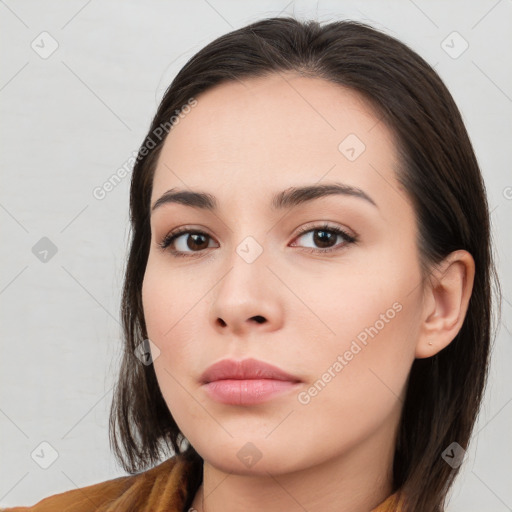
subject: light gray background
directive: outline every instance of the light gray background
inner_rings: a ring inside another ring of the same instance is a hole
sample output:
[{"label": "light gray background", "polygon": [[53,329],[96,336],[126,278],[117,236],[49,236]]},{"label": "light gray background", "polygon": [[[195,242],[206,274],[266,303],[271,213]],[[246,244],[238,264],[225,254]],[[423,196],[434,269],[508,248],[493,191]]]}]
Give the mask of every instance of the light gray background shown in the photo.
[{"label": "light gray background", "polygon": [[[512,206],[511,146],[512,134],[512,71],[510,63],[512,1],[463,1],[257,1],[196,0],[184,2],[156,1],[0,1],[1,27],[0,113],[2,141],[0,215],[2,230],[0,291],[2,336],[0,425],[1,429],[0,505],[29,505],[49,495],[123,475],[109,451],[107,419],[121,349],[118,307],[128,240],[128,196],[130,175],[101,201],[93,198],[92,189],[103,184],[138,148],[165,88],[187,59],[217,36],[267,16],[288,14],[325,21],[344,18],[363,20],[403,40],[432,64],[447,84],[462,112],[486,181],[504,295],[503,317],[495,347],[488,392],[471,447],[453,491],[448,511],[512,511],[512,439],[511,324],[511,273],[512,243],[510,225]],[[42,237],[50,238],[58,252],[43,263],[31,251]],[[34,461],[51,463],[51,451],[44,441],[55,449],[59,458],[46,470]],[[58,43],[58,50],[46,58],[52,42],[44,30]],[[470,47],[456,59],[466,40]]]}]

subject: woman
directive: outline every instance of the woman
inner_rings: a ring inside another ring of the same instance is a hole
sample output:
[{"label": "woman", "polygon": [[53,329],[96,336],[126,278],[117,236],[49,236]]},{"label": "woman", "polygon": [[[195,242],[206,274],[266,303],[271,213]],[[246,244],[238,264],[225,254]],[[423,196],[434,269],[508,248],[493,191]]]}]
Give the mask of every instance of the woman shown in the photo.
[{"label": "woman", "polygon": [[[131,186],[132,241],[124,284],[123,309],[125,351],[111,412],[111,441],[116,456],[131,475],[53,496],[26,510],[129,510],[218,512],[234,510],[441,511],[466,449],[481,400],[487,372],[490,338],[492,260],[485,189],[473,150],[455,102],[433,69],[404,44],[366,25],[349,21],[321,24],[286,18],[265,19],[216,39],[198,53],[180,71],[165,94],[138,155]],[[159,461],[168,446],[176,455]]]}]

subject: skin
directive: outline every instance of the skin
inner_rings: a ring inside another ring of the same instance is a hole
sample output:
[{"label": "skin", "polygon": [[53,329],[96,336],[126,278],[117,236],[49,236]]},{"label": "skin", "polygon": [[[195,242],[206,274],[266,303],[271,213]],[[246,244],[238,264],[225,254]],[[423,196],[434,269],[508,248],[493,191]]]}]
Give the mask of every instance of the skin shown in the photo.
[{"label": "skin", "polygon": [[[153,365],[165,400],[180,429],[204,460],[204,481],[192,504],[197,511],[369,511],[391,494],[391,470],[398,424],[410,368],[416,357],[431,357],[452,341],[462,324],[473,285],[474,261],[466,251],[454,252],[422,282],[414,208],[395,177],[397,158],[393,136],[357,93],[323,80],[289,73],[222,84],[198,96],[198,104],[168,134],[155,172],[151,205],[169,189],[204,191],[215,196],[220,207],[214,213],[171,202],[154,210],[151,217],[152,240],[143,286],[143,304],[149,339],[161,350]],[[300,389],[254,406],[225,405],[208,398],[198,379],[205,368],[224,358],[241,359],[251,357],[276,365],[301,379]],[[270,209],[271,195],[294,186],[339,182],[362,189],[378,206],[358,197],[343,195],[325,196],[281,212]],[[368,326],[375,326],[383,314],[388,320],[367,343],[307,404],[299,402],[298,391],[306,393]],[[210,236],[196,243],[185,233],[173,245],[186,256],[178,257],[157,245],[169,232],[186,225]],[[333,234],[323,246],[314,240],[315,230],[298,236],[298,228],[322,229],[323,222],[357,236],[356,244]],[[352,162],[337,147],[350,134],[355,134],[367,148]],[[254,238],[264,251],[250,264],[235,251],[248,235]],[[250,441],[262,457],[250,467],[242,463],[236,453]],[[262,324],[250,319],[258,314],[266,320]],[[400,307],[391,320],[385,312]],[[310,252],[333,246],[331,253]]]}]

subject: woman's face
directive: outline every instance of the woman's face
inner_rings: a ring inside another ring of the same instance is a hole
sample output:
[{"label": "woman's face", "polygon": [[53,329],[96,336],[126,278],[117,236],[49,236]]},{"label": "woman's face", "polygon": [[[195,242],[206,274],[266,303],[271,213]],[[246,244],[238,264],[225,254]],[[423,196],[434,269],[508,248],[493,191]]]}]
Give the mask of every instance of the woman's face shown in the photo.
[{"label": "woman's face", "polygon": [[[205,193],[214,198],[215,208],[193,206],[170,200],[161,202],[151,213],[151,245],[143,286],[143,305],[149,339],[161,352],[154,352],[154,368],[164,398],[181,431],[206,461],[226,472],[276,474],[303,469],[336,458],[366,464],[365,460],[391,459],[406,382],[415,354],[421,314],[422,292],[414,210],[395,177],[397,155],[391,133],[357,94],[327,81],[286,74],[223,84],[202,94],[166,138],[154,177],[151,205],[169,191]],[[242,360],[252,358],[277,366],[300,381],[283,385],[280,392],[269,395],[238,393],[241,403],[231,403],[210,393],[200,377],[211,364],[226,359]],[[340,185],[339,193],[292,194],[293,188]],[[178,228],[190,231],[177,237],[164,251],[158,244]]]}]

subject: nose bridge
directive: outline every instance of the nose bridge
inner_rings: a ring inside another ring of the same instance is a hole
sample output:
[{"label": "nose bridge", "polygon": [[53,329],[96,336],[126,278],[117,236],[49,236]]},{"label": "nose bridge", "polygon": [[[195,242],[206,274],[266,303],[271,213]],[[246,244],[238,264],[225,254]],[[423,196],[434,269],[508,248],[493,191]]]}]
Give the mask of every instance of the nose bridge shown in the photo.
[{"label": "nose bridge", "polygon": [[258,324],[266,324],[265,329],[274,328],[279,321],[282,309],[276,288],[270,281],[275,278],[267,267],[269,260],[269,249],[263,246],[263,234],[259,234],[258,239],[251,235],[243,236],[239,242],[234,245],[231,255],[226,257],[226,272],[222,272],[224,276],[215,288],[210,314],[215,325],[234,332],[239,332]]}]

